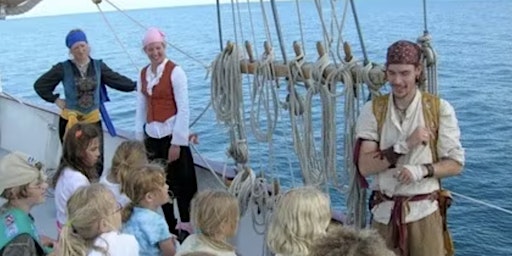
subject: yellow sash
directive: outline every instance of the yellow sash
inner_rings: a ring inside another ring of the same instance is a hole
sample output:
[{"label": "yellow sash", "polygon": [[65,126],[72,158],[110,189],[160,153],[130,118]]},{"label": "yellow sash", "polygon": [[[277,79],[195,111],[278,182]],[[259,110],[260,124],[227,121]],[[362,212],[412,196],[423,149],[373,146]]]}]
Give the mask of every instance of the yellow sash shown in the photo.
[{"label": "yellow sash", "polygon": [[97,109],[90,112],[86,114],[76,111],[74,111],[67,109],[62,109],[60,115],[63,119],[68,120],[68,122],[66,126],[66,132],[74,125],[79,122],[91,123],[95,123],[100,121],[101,120],[100,111]]}]

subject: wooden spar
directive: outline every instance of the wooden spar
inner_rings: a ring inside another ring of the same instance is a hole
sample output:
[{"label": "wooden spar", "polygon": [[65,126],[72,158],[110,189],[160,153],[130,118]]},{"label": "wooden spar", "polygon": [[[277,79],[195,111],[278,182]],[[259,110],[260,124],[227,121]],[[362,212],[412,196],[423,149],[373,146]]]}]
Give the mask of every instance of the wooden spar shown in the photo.
[{"label": "wooden spar", "polygon": [[[254,59],[252,45],[246,41],[245,46],[249,58],[240,61],[241,73],[250,74],[255,74],[256,70],[259,65],[259,61]],[[385,80],[384,67],[375,64],[369,72],[369,77],[373,84],[384,84]],[[276,78],[281,77],[286,78],[289,74],[289,70],[288,65],[278,61],[274,61],[272,64]],[[310,75],[315,63],[310,62],[303,62],[302,68],[304,79],[310,79]],[[350,46],[346,41],[343,46],[343,49],[345,53],[345,61],[349,61],[353,59]],[[324,72],[324,77],[328,77],[332,73],[337,71],[337,67],[332,63],[327,66]],[[302,56],[302,57],[299,61],[303,60],[301,47],[298,42],[294,42],[293,47],[296,57]],[[325,50],[321,42],[317,42],[316,46],[318,54],[320,57],[325,54]],[[265,54],[269,54],[272,50],[269,42],[264,43]],[[354,78],[357,71],[356,71],[355,67],[352,71]],[[228,43],[228,48],[233,47],[233,43]],[[337,79],[343,83],[341,76]]]}]

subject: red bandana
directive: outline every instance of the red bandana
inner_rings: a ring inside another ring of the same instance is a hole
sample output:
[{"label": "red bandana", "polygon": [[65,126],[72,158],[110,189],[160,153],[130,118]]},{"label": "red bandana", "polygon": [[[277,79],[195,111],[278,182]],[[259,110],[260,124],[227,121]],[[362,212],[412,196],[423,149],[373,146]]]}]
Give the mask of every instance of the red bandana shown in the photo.
[{"label": "red bandana", "polygon": [[405,40],[401,40],[394,43],[388,48],[387,55],[387,59],[386,66],[392,64],[409,64],[416,65],[420,64],[421,60],[421,49],[418,44]]}]

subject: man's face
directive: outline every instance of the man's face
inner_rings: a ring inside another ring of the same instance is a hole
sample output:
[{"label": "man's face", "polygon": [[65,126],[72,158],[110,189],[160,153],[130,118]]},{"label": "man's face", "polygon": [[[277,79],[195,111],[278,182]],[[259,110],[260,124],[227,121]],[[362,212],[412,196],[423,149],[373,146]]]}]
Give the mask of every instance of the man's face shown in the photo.
[{"label": "man's face", "polygon": [[421,70],[421,66],[417,66],[410,64],[391,64],[387,66],[386,74],[387,79],[391,85],[393,95],[396,99],[400,99],[407,98],[408,96],[412,97],[416,92],[416,81],[420,74]]}]

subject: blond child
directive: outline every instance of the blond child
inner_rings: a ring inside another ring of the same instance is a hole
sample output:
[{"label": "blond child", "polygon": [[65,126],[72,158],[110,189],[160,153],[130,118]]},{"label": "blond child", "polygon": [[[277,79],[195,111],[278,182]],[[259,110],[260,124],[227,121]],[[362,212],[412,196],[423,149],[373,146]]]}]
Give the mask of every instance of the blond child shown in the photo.
[{"label": "blond child", "polygon": [[382,237],[378,234],[376,230],[369,230],[367,229],[358,231],[352,228],[339,226],[328,230],[327,235],[320,238],[315,241],[312,247],[310,256],[396,256],[393,252],[388,249]]},{"label": "blond child", "polygon": [[113,256],[137,256],[139,249],[137,241],[132,235],[119,233],[122,224],[121,221],[121,206],[118,204],[110,190],[101,184],[96,183],[86,187],[79,188],[69,199],[67,203],[68,221],[64,226],[60,235],[59,248],[61,255]]},{"label": "blond child", "polygon": [[192,223],[197,230],[197,234],[194,234],[187,237],[181,246],[177,256],[182,256],[194,252],[210,253],[217,256],[236,256],[235,249],[227,240],[235,236],[238,226],[240,212],[237,199],[231,194],[224,190],[207,190],[200,192],[193,198],[191,206]]},{"label": "blond child", "polygon": [[129,140],[121,143],[116,150],[113,157],[110,171],[108,175],[101,178],[100,183],[104,184],[109,189],[110,189],[115,196],[118,203],[119,203],[124,207],[129,204],[130,200],[124,193],[121,193],[121,187],[120,183],[124,180],[126,180],[126,175],[135,168],[148,163],[144,144],[141,141]]},{"label": "blond child", "polygon": [[56,216],[58,231],[62,228],[63,224],[67,222],[66,205],[68,200],[75,191],[80,187],[89,185],[92,182],[97,180],[97,175],[96,164],[100,155],[100,132],[94,124],[77,123],[66,132],[63,143],[62,155],[59,166],[53,180],[55,187],[55,204],[57,212]]},{"label": "blond child", "polygon": [[45,200],[45,193],[48,186],[46,182],[46,177],[43,171],[43,165],[32,157],[20,152],[14,152],[3,157],[0,161],[0,196],[8,200],[0,208],[0,255],[45,255],[51,252],[54,245],[55,241],[45,236],[39,235],[33,218],[30,214],[30,210],[36,205],[43,203]]},{"label": "blond child", "polygon": [[285,193],[278,201],[272,217],[266,239],[270,250],[277,255],[286,256],[304,256],[309,255],[314,240],[325,235],[331,219],[330,201],[326,195],[317,189],[312,187],[302,187],[293,189]]},{"label": "blond child", "polygon": [[164,170],[162,166],[151,164],[147,164],[127,174],[126,181],[122,181],[122,191],[130,198],[131,202],[123,210],[123,232],[134,235],[140,246],[140,255],[151,256],[163,255],[164,256],[171,256],[175,254],[175,237],[171,235],[164,216],[160,215],[157,211],[162,205],[171,202],[168,192],[169,187],[166,183]]}]

